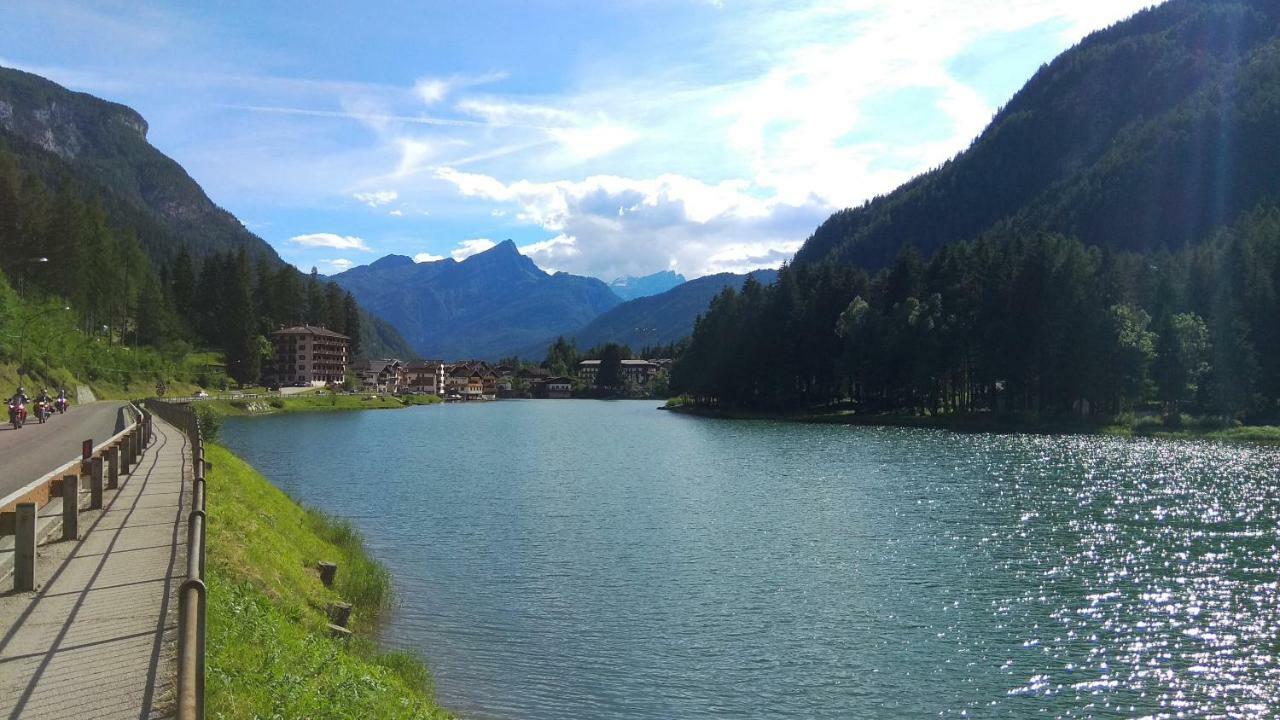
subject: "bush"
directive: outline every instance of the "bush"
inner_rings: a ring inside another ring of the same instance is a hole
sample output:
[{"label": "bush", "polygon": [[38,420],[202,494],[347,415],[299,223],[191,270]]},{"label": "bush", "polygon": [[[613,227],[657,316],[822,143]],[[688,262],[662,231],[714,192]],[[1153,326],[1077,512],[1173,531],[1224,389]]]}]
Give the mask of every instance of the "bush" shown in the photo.
[{"label": "bush", "polygon": [[222,424],[222,420],[220,415],[210,406],[197,403],[194,406],[194,410],[200,421],[203,437],[206,442],[212,442],[217,440]]}]

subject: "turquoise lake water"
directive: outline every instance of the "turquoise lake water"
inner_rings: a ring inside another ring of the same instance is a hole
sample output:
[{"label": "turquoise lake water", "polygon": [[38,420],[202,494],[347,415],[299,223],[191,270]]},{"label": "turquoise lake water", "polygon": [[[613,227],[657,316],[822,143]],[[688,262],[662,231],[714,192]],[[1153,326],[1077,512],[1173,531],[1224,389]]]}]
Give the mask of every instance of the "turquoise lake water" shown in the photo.
[{"label": "turquoise lake water", "polygon": [[467,718],[536,720],[567,718],[1270,717],[1280,698],[1280,449],[1207,443],[1146,441],[1077,436],[997,435],[699,419],[656,411],[654,402],[506,401],[406,409],[227,420],[221,440],[297,499],[354,521],[395,576],[399,604],[385,628],[383,643],[419,653],[432,668],[439,700]]}]

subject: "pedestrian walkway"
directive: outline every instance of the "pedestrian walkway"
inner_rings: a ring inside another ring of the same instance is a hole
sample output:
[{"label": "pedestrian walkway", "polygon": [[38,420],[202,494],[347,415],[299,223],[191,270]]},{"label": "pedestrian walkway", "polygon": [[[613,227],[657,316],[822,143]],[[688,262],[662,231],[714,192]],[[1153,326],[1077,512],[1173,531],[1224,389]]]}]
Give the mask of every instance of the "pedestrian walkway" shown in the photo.
[{"label": "pedestrian walkway", "polygon": [[103,511],[81,514],[81,540],[41,545],[37,560],[37,592],[0,594],[0,720],[52,718],[160,718],[173,717],[178,590],[185,577],[186,507],[190,502],[190,451],[185,434],[155,417],[153,441],[131,474],[121,479],[119,491],[105,496]]}]

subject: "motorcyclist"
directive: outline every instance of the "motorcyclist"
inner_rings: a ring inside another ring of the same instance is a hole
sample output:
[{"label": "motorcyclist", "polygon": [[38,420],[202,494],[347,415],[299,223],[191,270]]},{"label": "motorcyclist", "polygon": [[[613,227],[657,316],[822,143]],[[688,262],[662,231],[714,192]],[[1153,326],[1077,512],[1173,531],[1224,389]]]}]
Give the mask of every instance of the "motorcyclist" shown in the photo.
[{"label": "motorcyclist", "polygon": [[16,392],[11,399],[11,404],[15,405],[22,404],[29,404],[29,399],[25,392],[25,387],[19,386]]},{"label": "motorcyclist", "polygon": [[36,399],[36,403],[51,403],[51,398],[48,393],[47,389],[42,388],[39,394]]}]

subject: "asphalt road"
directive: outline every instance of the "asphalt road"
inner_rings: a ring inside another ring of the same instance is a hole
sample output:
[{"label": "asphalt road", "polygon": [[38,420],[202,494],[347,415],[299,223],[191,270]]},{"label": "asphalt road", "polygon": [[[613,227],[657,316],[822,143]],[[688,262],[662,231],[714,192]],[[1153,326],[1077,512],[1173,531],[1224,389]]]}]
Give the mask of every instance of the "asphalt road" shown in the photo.
[{"label": "asphalt road", "polygon": [[29,406],[28,422],[21,430],[14,430],[8,422],[7,409],[0,409],[0,418],[5,422],[0,429],[0,498],[77,457],[84,439],[92,439],[96,445],[116,434],[119,410],[124,404],[119,402],[97,402],[86,405],[74,405],[63,415],[54,414],[43,426],[35,419],[33,407]]}]

